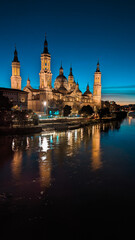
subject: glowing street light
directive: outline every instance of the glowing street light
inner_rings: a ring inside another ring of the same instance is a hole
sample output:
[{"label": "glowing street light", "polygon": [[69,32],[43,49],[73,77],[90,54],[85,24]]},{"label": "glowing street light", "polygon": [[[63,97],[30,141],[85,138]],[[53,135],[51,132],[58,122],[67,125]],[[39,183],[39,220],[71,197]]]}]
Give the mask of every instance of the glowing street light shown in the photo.
[{"label": "glowing street light", "polygon": [[47,102],[45,101],[43,102],[44,108],[44,112],[46,115],[46,108]]},{"label": "glowing street light", "polygon": [[43,102],[44,106],[46,106],[46,101]]}]

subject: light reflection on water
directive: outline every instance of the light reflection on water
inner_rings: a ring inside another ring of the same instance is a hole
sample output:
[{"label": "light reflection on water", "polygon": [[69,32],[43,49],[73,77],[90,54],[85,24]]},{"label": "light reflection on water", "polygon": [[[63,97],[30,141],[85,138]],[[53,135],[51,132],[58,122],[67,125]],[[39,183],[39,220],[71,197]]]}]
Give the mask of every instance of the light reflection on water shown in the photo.
[{"label": "light reflection on water", "polygon": [[[57,172],[59,168],[63,168],[65,172],[69,173],[69,178],[73,178],[72,174],[76,176],[76,181],[80,175],[81,167],[85,172],[85,169],[91,171],[95,171],[99,170],[103,168],[103,160],[101,156],[102,155],[101,138],[102,133],[108,133],[108,131],[114,131],[120,129],[120,123],[116,122],[108,123],[109,124],[96,125],[78,129],[60,132],[55,131],[49,132],[44,132],[39,135],[36,134],[32,136],[26,136],[4,137],[4,141],[9,143],[2,146],[1,151],[2,160],[3,164],[0,170],[2,176],[8,171],[7,180],[8,181],[4,182],[4,178],[1,176],[1,182],[3,185],[2,189],[5,191],[13,191],[17,194],[18,190],[14,188],[16,184],[20,185],[23,192],[29,187],[30,192],[40,191],[42,189],[48,188],[51,186],[52,180],[57,179]],[[4,155],[6,151],[8,152],[7,161],[4,162]],[[36,191],[33,185],[34,181],[37,185]],[[10,145],[11,143],[11,149],[9,154],[9,152]],[[9,162],[10,157],[13,158]],[[2,137],[0,140],[2,141]]]},{"label": "light reflection on water", "polygon": [[100,140],[100,125],[96,125],[98,126],[93,126],[92,129],[92,169],[94,170],[98,169],[102,167],[101,158]]},{"label": "light reflection on water", "polygon": [[[90,225],[90,219],[92,219],[93,227],[96,226],[96,233],[98,218],[99,220],[99,228],[103,219],[107,223],[113,219],[115,220],[122,219],[129,221],[130,215],[135,215],[135,210],[134,206],[135,198],[135,163],[134,159],[135,153],[134,143],[135,135],[135,119],[126,118],[123,122],[113,122],[105,124],[99,124],[78,129],[60,132],[54,131],[26,136],[10,136],[0,137],[0,209],[5,219],[5,225],[7,229],[7,215],[8,217],[10,226],[16,227],[24,225],[24,228],[30,224],[36,228],[41,226],[40,232],[46,227],[50,226],[51,230],[55,228],[59,229],[68,226],[73,226],[74,231],[85,228],[86,224]],[[105,229],[104,223],[102,228]]]}]

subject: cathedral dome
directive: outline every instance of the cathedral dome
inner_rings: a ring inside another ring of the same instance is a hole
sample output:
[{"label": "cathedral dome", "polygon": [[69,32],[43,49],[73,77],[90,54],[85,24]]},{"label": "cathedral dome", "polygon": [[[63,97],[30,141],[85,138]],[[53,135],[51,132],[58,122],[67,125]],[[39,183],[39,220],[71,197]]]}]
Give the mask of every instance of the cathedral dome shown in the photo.
[{"label": "cathedral dome", "polygon": [[54,85],[55,89],[59,89],[61,86],[62,84],[67,90],[68,84],[67,78],[63,75],[63,76],[60,75],[56,77],[58,78],[55,79]]},{"label": "cathedral dome", "polygon": [[63,69],[61,65],[59,75],[57,76],[54,83],[54,87],[56,90],[60,88],[62,86],[67,89],[68,87],[68,83],[67,79],[64,75],[63,73]]}]

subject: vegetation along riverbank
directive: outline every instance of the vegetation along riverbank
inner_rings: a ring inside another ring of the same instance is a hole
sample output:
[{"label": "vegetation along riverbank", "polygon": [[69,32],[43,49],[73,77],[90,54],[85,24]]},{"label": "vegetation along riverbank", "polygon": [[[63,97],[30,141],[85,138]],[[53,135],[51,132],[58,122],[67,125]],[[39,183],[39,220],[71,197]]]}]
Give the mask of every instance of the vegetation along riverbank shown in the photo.
[{"label": "vegetation along riverbank", "polygon": [[96,124],[100,123],[104,123],[117,120],[120,120],[126,117],[126,112],[118,112],[110,116],[104,116],[96,118],[92,117],[69,117],[63,118],[65,117],[48,119],[47,118],[41,121],[36,122],[32,123],[34,122],[25,121],[20,124],[19,125],[16,121],[14,124],[12,124],[5,126],[0,126],[0,135],[15,135],[22,134],[20,135],[26,134],[30,134],[39,133],[43,131],[56,130],[69,130]]}]

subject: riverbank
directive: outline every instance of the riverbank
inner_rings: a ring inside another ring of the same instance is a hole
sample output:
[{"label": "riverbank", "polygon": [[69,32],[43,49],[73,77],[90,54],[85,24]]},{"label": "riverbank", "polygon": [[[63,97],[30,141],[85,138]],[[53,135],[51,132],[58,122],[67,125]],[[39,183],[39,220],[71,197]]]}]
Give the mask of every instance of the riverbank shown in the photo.
[{"label": "riverbank", "polygon": [[19,135],[30,134],[39,133],[43,131],[55,130],[57,131],[70,130],[79,128],[84,127],[89,125],[93,125],[101,123],[105,123],[109,122],[124,119],[122,118],[126,117],[126,114],[122,113],[124,114],[118,114],[113,117],[108,117],[100,119],[84,118],[81,117],[77,118],[64,118],[50,119],[46,119],[40,122],[39,125],[35,126],[24,126],[0,127],[0,135]]},{"label": "riverbank", "polygon": [[16,127],[0,127],[0,135],[20,135],[29,134],[38,133],[42,132],[42,127],[38,126],[25,126],[21,127],[23,126],[20,126]]},{"label": "riverbank", "polygon": [[50,130],[61,131],[66,130],[70,130],[79,128],[91,125],[93,125],[101,123],[106,123],[111,121],[115,121],[117,119],[115,118],[111,118],[107,117],[109,118],[95,119],[86,118],[80,119],[76,119],[72,120],[68,119],[64,119],[64,121],[60,120],[62,121],[53,122],[49,123],[48,121],[48,123],[44,123],[40,124],[42,128],[43,131]]}]

